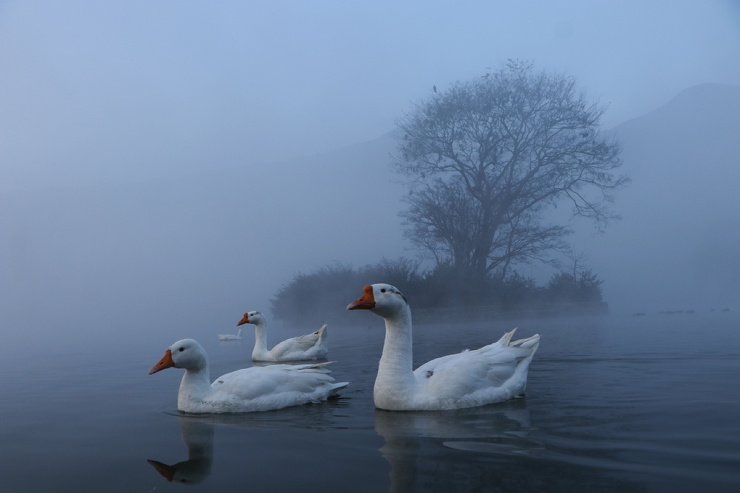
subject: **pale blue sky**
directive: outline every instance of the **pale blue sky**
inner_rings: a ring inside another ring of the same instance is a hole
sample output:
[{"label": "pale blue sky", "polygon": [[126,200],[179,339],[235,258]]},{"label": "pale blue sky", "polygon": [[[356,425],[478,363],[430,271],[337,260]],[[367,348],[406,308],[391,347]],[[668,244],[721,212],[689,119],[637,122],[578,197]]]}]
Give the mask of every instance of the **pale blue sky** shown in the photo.
[{"label": "pale blue sky", "polygon": [[0,189],[111,181],[153,173],[157,169],[201,167],[205,161],[226,164],[264,162],[320,152],[379,137],[393,128],[395,120],[414,102],[428,95],[433,84],[442,89],[453,81],[474,77],[510,58],[530,59],[539,67],[574,75],[583,91],[610,106],[603,121],[607,128],[660,106],[684,88],[708,81],[740,85],[740,3],[728,0],[682,1],[463,1],[350,2],[346,1],[220,1],[216,2],[71,0],[62,2],[0,1],[0,160]]}]

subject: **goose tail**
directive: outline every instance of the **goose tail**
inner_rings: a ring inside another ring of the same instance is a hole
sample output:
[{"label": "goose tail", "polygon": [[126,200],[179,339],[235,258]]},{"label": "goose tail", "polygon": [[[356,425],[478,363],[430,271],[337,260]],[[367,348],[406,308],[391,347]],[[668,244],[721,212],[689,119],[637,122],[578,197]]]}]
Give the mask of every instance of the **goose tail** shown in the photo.
[{"label": "goose tail", "polygon": [[504,334],[498,342],[503,346],[518,347],[528,349],[536,349],[539,343],[540,335],[536,334],[527,338],[516,340],[512,342],[511,340],[518,328],[515,328],[510,331]]}]

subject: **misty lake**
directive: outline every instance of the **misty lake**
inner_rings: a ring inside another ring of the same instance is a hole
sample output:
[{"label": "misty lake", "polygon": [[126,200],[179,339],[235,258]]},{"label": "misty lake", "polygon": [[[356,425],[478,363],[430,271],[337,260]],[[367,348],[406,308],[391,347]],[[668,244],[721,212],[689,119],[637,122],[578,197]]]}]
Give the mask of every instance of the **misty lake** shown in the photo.
[{"label": "misty lake", "polygon": [[[485,324],[431,324],[414,326],[416,366],[434,357],[498,340],[503,331],[518,325],[520,338],[539,332],[542,342],[530,368],[527,397],[506,403],[461,411],[400,413],[374,410],[372,388],[384,334],[382,319],[371,314],[358,314],[356,327],[329,323],[332,371],[337,380],[352,382],[340,399],[326,403],[244,415],[193,417],[179,416],[174,405],[182,370],[171,369],[151,376],[146,373],[170,344],[181,337],[198,338],[209,354],[212,378],[249,364],[254,332],[248,331],[240,342],[218,342],[216,333],[231,329],[168,328],[166,333],[140,337],[123,327],[82,330],[88,336],[65,336],[69,330],[59,326],[49,338],[25,327],[5,326],[3,334],[28,332],[28,337],[0,349],[3,370],[0,433],[0,491],[14,493],[65,491],[148,492],[183,491],[183,482],[192,485],[187,491],[425,492],[486,491],[740,491],[740,322],[735,311],[688,314],[592,317],[568,319],[497,321]],[[306,332],[274,326],[269,338],[271,343]]]}]

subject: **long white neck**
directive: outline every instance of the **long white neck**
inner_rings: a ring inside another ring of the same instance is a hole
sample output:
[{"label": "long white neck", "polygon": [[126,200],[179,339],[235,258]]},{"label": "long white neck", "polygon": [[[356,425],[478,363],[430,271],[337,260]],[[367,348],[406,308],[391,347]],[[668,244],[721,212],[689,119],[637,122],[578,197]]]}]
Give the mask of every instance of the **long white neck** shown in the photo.
[{"label": "long white neck", "polygon": [[410,309],[405,307],[401,311],[385,318],[386,332],[382,355],[379,364],[378,372],[374,388],[374,398],[377,406],[388,409],[391,404],[396,401],[403,402],[415,391],[416,381],[412,370],[413,360],[412,322]]},{"label": "long white neck", "polygon": [[210,379],[208,365],[204,367],[196,370],[190,369],[186,370],[181,382],[178,394],[178,409],[182,410],[188,408],[187,403],[192,402],[202,402],[212,390]]},{"label": "long white neck", "polygon": [[255,323],[255,345],[253,350],[252,357],[255,358],[268,354],[266,331],[266,325],[264,321],[260,320]]}]

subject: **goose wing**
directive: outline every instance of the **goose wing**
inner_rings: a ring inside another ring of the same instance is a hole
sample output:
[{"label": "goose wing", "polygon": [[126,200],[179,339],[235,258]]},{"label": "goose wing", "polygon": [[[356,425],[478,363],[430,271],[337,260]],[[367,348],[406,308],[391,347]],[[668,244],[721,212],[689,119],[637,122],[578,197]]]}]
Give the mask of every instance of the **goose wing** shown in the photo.
[{"label": "goose wing", "polygon": [[503,336],[499,341],[475,350],[469,350],[435,359],[417,368],[414,373],[428,394],[443,399],[458,399],[476,392],[503,388],[510,384],[517,371],[520,362],[530,357],[536,349],[539,336],[510,343],[514,330]]},{"label": "goose wing", "polygon": [[213,381],[212,387],[215,391],[213,395],[214,400],[235,400],[249,401],[270,400],[279,401],[287,399],[292,399],[301,394],[312,394],[322,387],[333,383],[334,379],[330,375],[330,371],[321,365],[291,365],[280,364],[267,366],[246,368],[226,374]]},{"label": "goose wing", "polygon": [[288,339],[276,344],[270,351],[271,355],[278,359],[292,357],[296,359],[307,356],[307,353],[321,344],[326,326],[326,324],[317,331],[309,334]]}]

